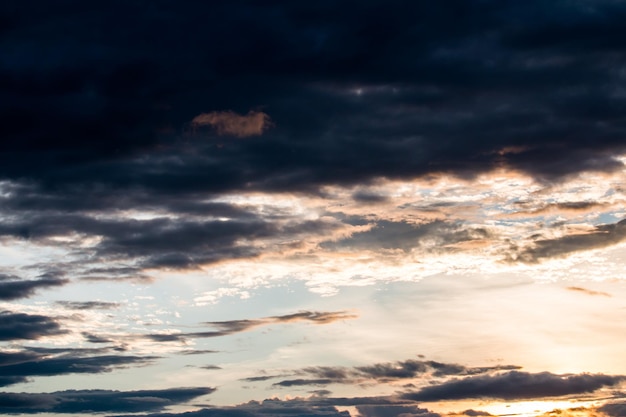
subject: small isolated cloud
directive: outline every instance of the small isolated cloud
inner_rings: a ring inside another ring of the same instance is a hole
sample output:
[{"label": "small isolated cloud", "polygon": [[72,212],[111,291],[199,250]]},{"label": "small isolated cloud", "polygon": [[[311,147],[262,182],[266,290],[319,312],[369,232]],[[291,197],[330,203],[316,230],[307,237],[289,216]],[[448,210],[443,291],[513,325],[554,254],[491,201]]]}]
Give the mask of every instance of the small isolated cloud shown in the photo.
[{"label": "small isolated cloud", "polygon": [[93,301],[82,302],[72,301],[57,301],[56,304],[68,309],[75,310],[107,310],[116,308],[120,306],[120,303],[111,302]]},{"label": "small isolated cloud", "polygon": [[383,363],[378,363],[366,366],[359,366],[351,368],[338,366],[325,366],[309,367],[299,370],[296,375],[304,375],[310,378],[302,378],[283,380],[272,385],[279,387],[286,387],[312,385],[347,384],[355,385],[366,382],[387,383],[387,382],[410,379],[429,375],[435,377],[476,375],[499,371],[520,369],[516,365],[502,365],[490,367],[467,367],[457,364],[415,360],[411,360]]},{"label": "small isolated cloud", "polygon": [[238,137],[245,137],[262,135],[263,131],[271,126],[270,118],[265,112],[250,111],[245,115],[240,115],[231,111],[213,111],[215,112],[203,113],[195,117],[191,122],[194,127],[209,126],[213,127],[220,136],[226,135]]},{"label": "small isolated cloud", "polygon": [[623,381],[626,377],[597,374],[559,375],[547,372],[531,373],[514,371],[502,374],[479,376],[446,382],[439,385],[428,386],[417,392],[404,394],[402,398],[415,401],[435,401],[486,398],[508,400],[533,399],[564,396],[574,394],[590,393],[607,386],[613,386]]},{"label": "small isolated cloud", "polygon": [[600,296],[611,297],[611,294],[605,292],[597,291],[592,290],[581,287],[573,286],[571,286],[566,288],[568,290],[583,293],[589,295],[596,296]]}]

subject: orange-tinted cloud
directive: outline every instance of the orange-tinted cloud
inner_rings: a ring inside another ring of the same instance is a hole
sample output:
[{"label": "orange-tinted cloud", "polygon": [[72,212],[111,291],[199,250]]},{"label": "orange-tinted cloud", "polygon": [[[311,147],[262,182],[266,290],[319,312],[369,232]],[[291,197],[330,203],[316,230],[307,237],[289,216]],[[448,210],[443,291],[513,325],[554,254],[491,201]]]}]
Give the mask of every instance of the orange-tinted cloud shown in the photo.
[{"label": "orange-tinted cloud", "polygon": [[271,126],[270,118],[265,112],[250,111],[245,115],[240,115],[231,111],[213,111],[215,112],[203,113],[195,117],[191,122],[194,127],[206,126],[210,126],[214,128],[218,135],[229,135],[239,137],[259,136],[265,130]]},{"label": "orange-tinted cloud", "polygon": [[610,297],[612,296],[609,293],[597,291],[590,290],[585,288],[573,286],[569,286],[571,287],[567,287],[567,290],[580,292],[583,293],[590,295],[596,295]]}]

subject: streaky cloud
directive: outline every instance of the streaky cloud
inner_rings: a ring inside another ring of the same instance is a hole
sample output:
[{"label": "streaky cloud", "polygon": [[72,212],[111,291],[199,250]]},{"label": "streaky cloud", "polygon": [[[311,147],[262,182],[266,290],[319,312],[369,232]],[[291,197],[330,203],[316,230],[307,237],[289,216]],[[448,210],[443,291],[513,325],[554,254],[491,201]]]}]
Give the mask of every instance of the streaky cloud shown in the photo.
[{"label": "streaky cloud", "polygon": [[51,317],[36,314],[16,313],[9,311],[0,311],[0,341],[7,341],[23,339],[34,340],[50,336],[56,336],[68,333],[68,331],[61,328],[60,324],[55,319]]},{"label": "streaky cloud", "polygon": [[158,411],[170,406],[184,403],[198,397],[215,392],[214,388],[199,387],[197,388],[173,388],[158,390],[117,391],[107,390],[71,390],[46,393],[12,393],[4,392],[0,393],[0,412],[10,414],[22,413],[27,414],[50,413],[86,414],[97,413]]},{"label": "streaky cloud", "polygon": [[0,300],[7,301],[31,297],[39,290],[45,288],[58,287],[63,286],[69,283],[70,280],[53,277],[44,277],[34,280],[23,280],[16,276],[0,274]]},{"label": "streaky cloud", "polygon": [[486,398],[487,399],[516,400],[560,397],[575,394],[582,394],[591,393],[601,388],[614,386],[625,380],[626,376],[597,374],[559,375],[547,372],[533,373],[513,371],[503,374],[478,376],[445,382],[441,384],[425,387],[416,392],[402,394],[401,398],[417,401],[436,401]]}]

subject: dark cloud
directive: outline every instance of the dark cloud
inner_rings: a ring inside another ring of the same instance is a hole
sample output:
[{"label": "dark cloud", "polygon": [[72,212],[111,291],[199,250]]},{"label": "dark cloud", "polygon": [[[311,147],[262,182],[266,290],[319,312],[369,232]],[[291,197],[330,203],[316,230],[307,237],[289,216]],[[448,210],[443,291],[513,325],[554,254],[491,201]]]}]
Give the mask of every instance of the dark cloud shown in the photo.
[{"label": "dark cloud", "polygon": [[56,320],[50,317],[34,314],[16,313],[8,311],[0,311],[0,341],[4,341],[24,339],[28,339],[33,340],[48,336],[55,336],[67,333]]},{"label": "dark cloud", "polygon": [[[334,383],[345,384],[357,384],[369,382],[373,379],[378,383],[382,383],[420,377],[435,377],[458,376],[476,375],[505,370],[515,370],[521,367],[510,365],[505,365],[489,367],[467,367],[457,364],[408,359],[410,360],[353,367],[354,368],[323,366],[304,368],[298,371],[298,375],[306,375],[313,378],[299,378],[280,381],[272,385],[287,387],[292,386],[315,385],[326,385]],[[273,376],[269,378],[260,377],[266,379],[275,378],[280,376]]]},{"label": "dark cloud", "polygon": [[96,335],[91,333],[83,332],[82,334],[86,341],[90,343],[109,343],[114,342],[114,340]]},{"label": "dark cloud", "polygon": [[604,292],[591,290],[589,289],[575,286],[571,286],[566,288],[566,289],[571,291],[583,293],[589,295],[596,296],[600,296],[611,297],[611,294]]},{"label": "dark cloud", "polygon": [[479,228],[473,229],[467,228],[461,225],[442,221],[438,221],[422,224],[414,224],[404,221],[397,222],[385,221],[378,221],[371,230],[356,233],[349,237],[335,242],[322,243],[322,247],[331,248],[374,249],[401,249],[408,252],[413,248],[418,247],[426,240],[437,243],[436,247],[440,249],[446,245],[479,239],[483,239],[489,236],[489,232],[485,229]]},{"label": "dark cloud", "polygon": [[[267,219],[249,214],[239,218],[212,219],[210,215],[203,219],[175,219],[164,216],[146,220],[126,219],[104,219],[85,214],[25,212],[11,220],[0,224],[0,235],[57,245],[50,238],[72,236],[76,234],[87,236],[98,236],[100,241],[89,252],[79,244],[68,243],[64,246],[85,259],[87,254],[92,261],[110,261],[111,267],[90,267],[90,263],[67,264],[66,268],[80,275],[82,279],[126,279],[141,280],[146,278],[142,271],[147,268],[162,268],[181,269],[228,260],[257,257],[262,251],[255,244],[256,240],[275,238],[288,241],[296,239],[305,234],[326,234],[340,226],[328,220],[313,220],[291,219],[287,222],[279,222],[270,214]],[[122,262],[136,266],[117,267]]]},{"label": "dark cloud", "polygon": [[184,355],[199,355],[208,354],[217,353],[220,351],[212,350],[197,350],[187,349],[189,350],[184,350],[177,353]]},{"label": "dark cloud", "polygon": [[[231,407],[224,407],[206,408],[198,411],[183,413],[163,413],[146,415],[146,417],[255,417],[279,417],[286,416],[309,417],[350,417],[350,413],[346,411],[339,411],[333,406],[316,404],[305,400],[281,401],[277,399],[272,399],[260,402],[254,401]],[[131,417],[129,416],[116,416],[119,417]]]},{"label": "dark cloud", "polygon": [[327,385],[335,381],[331,379],[295,379],[291,380],[284,380],[273,384],[274,386],[289,387],[295,386],[312,385]]},{"label": "dark cloud", "polygon": [[68,309],[75,310],[106,310],[118,308],[122,304],[114,302],[92,301],[81,302],[79,301],[57,301],[56,304]]},{"label": "dark cloud", "polygon": [[624,380],[626,377],[596,374],[558,375],[546,372],[533,374],[524,372],[514,371],[497,375],[483,375],[445,382],[441,384],[426,387],[417,392],[403,394],[401,398],[417,401],[432,401],[489,398],[507,400],[517,400],[556,397],[577,394],[590,393],[604,387],[614,386]]},{"label": "dark cloud", "polygon": [[464,411],[463,411],[459,414],[463,414],[471,417],[490,416],[491,416],[491,414],[487,412],[478,410],[469,409]]},{"label": "dark cloud", "polygon": [[21,351],[13,352],[0,352],[0,372],[4,386],[27,381],[29,377],[38,376],[52,376],[72,374],[98,374],[125,367],[147,365],[159,358],[152,356],[130,356],[102,354],[103,350],[95,349],[47,349],[27,348]]},{"label": "dark cloud", "polygon": [[203,366],[199,367],[202,369],[209,370],[218,370],[223,369],[219,366],[213,365],[205,365],[207,366]]},{"label": "dark cloud", "polygon": [[89,413],[134,412],[158,411],[173,405],[185,403],[195,398],[212,393],[214,388],[171,388],[160,390],[115,391],[105,390],[82,390],[60,391],[48,393],[0,393],[0,412],[10,414],[22,413],[26,414],[49,413],[76,413],[85,414]]},{"label": "dark cloud", "polygon": [[612,417],[622,417],[626,416],[626,402],[621,401],[617,402],[610,402],[598,408],[598,410]]},{"label": "dark cloud", "polygon": [[360,416],[365,417],[414,417],[418,416],[425,417],[440,417],[440,415],[429,411],[429,410],[420,408],[416,405],[360,405],[362,406],[357,406]]},{"label": "dark cloud", "polygon": [[[412,403],[389,397],[365,397],[345,398],[341,397],[335,398],[322,395],[315,395],[308,398],[295,398],[290,400],[268,399],[261,401],[253,401],[230,407],[214,407],[186,413],[166,413],[150,414],[145,417],[211,417],[215,416],[250,417],[264,416],[269,417],[290,416],[307,417],[311,416],[342,417],[349,417],[350,413],[346,411],[337,411],[338,406],[356,406],[362,416],[372,417],[397,416],[410,417],[408,416],[436,417],[440,415],[423,409]],[[129,416],[117,416],[121,417],[131,417]]]},{"label": "dark cloud", "polygon": [[32,280],[23,280],[17,277],[10,275],[6,275],[0,274],[0,300],[6,301],[29,297],[34,295],[36,291],[43,288],[56,287],[66,285],[70,280],[51,277],[41,277],[40,279]]},{"label": "dark cloud", "polygon": [[[123,3],[98,1],[85,5],[71,0],[54,9],[42,1],[36,7],[4,6],[2,85],[3,108],[1,177],[13,179],[27,179],[57,188],[95,183],[123,188],[136,187],[167,191],[195,191],[240,190],[245,188],[301,190],[329,183],[358,183],[377,177],[404,178],[444,171],[469,176],[505,165],[549,181],[583,170],[611,170],[621,165],[612,157],[623,150],[623,97],[613,92],[622,82],[620,69],[626,59],[618,46],[626,7],[618,2],[523,2],[483,1],[478,3],[456,2],[434,6],[429,2],[363,2],[356,6],[325,1],[314,4],[278,2],[262,6],[246,0],[222,5],[158,3],[149,8],[125,5],[124,16],[116,20],[117,31],[110,30],[110,19]],[[180,135],[197,114],[242,114],[259,105],[277,126],[259,140],[230,143],[220,147]],[[31,157],[39,162],[36,167],[23,161]],[[515,146],[516,152],[501,151]]]},{"label": "dark cloud", "polygon": [[566,235],[562,237],[553,239],[544,239],[536,240],[531,247],[521,249],[513,252],[507,256],[507,260],[513,262],[536,263],[546,259],[565,256],[575,252],[594,249],[601,248],[617,244],[626,238],[626,219],[616,223],[596,226],[594,230],[584,234],[580,234]]},{"label": "dark cloud", "polygon": [[240,379],[241,381],[252,382],[257,382],[264,381],[277,378],[282,377],[282,375],[265,375],[261,376],[249,377]]}]

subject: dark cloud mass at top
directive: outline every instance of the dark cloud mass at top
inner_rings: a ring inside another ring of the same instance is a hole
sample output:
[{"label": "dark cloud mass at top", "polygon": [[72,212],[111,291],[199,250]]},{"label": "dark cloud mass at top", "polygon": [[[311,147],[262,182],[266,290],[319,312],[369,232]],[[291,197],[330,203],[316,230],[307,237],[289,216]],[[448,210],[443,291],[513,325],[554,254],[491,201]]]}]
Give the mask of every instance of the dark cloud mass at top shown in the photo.
[{"label": "dark cloud mass at top", "polygon": [[[0,69],[2,105],[0,178],[32,181],[46,192],[69,192],[96,183],[102,187],[147,189],[162,193],[256,189],[303,190],[323,184],[360,182],[379,176],[403,178],[443,171],[468,176],[506,164],[548,181],[583,170],[610,170],[620,164],[611,157],[624,148],[624,96],[618,92],[623,80],[623,24],[626,8],[620,1],[523,2],[484,0],[443,2],[411,1],[340,3],[325,1],[312,3],[235,1],[217,5],[198,1],[186,2],[129,3],[120,1],[4,3],[0,10],[3,16]],[[206,113],[222,135],[241,135],[221,115],[269,115],[275,127],[259,136],[218,145],[210,133],[195,134],[189,124]]]}]

